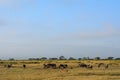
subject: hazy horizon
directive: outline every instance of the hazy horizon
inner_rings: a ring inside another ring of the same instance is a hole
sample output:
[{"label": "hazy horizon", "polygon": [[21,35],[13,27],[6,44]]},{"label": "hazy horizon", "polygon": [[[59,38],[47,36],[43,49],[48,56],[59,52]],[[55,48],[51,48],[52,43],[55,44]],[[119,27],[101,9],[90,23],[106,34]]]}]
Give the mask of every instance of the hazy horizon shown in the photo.
[{"label": "hazy horizon", "polygon": [[20,59],[21,58],[42,57],[57,57],[62,56],[69,57],[73,57],[77,58],[82,57],[97,57],[97,56],[105,58],[111,56],[116,57],[120,57],[120,4],[119,6],[120,0],[0,0],[0,59],[12,58],[16,58]]}]

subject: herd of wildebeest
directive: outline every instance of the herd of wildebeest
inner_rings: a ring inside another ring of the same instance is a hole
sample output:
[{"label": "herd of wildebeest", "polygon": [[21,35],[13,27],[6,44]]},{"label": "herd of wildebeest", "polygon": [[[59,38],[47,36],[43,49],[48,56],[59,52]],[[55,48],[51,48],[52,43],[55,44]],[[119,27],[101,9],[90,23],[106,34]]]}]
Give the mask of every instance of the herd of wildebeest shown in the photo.
[{"label": "herd of wildebeest", "polygon": [[[68,67],[68,65],[66,64],[60,64],[57,68],[57,65],[55,64],[43,64],[44,68],[50,68],[57,69],[55,68],[64,69]],[[77,65],[79,66],[78,67],[90,69],[93,69],[93,65],[89,64],[81,63]],[[109,66],[109,64],[100,63],[96,63],[98,64],[97,67],[100,68],[101,66],[102,64],[106,70]],[[71,67],[70,67],[71,69],[73,68]]]},{"label": "herd of wildebeest", "polygon": [[[99,69],[102,65],[102,68],[107,69],[109,68],[110,64],[102,63],[96,63],[96,66],[91,64],[83,63],[79,63],[77,67],[89,69],[94,69],[92,68],[97,67]],[[55,69],[67,69],[69,67],[71,69],[73,69],[73,67],[68,65],[69,64],[60,64],[58,65],[54,63],[45,63],[47,64],[43,64],[43,69],[50,69],[48,68]],[[8,65],[4,65],[4,67],[9,68],[11,68],[15,66],[11,64],[6,64]],[[21,67],[25,69],[27,66],[27,64],[22,64]]]}]

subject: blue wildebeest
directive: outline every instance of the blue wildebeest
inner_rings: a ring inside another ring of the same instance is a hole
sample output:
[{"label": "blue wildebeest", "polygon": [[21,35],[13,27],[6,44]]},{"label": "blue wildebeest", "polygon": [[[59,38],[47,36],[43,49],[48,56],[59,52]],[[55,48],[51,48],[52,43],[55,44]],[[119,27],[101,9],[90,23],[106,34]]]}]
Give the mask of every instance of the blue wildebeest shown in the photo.
[{"label": "blue wildebeest", "polygon": [[110,64],[100,63],[99,62],[98,67],[99,69],[102,65],[105,69],[108,69],[109,65]]},{"label": "blue wildebeest", "polygon": [[90,63],[89,65],[87,65],[88,70],[89,69],[93,69],[93,67]]},{"label": "blue wildebeest", "polygon": [[98,66],[97,67],[99,68],[103,65],[105,64],[103,63],[98,63]]},{"label": "blue wildebeest", "polygon": [[59,69],[64,69],[68,67],[68,65],[66,64],[60,64],[59,67]]},{"label": "blue wildebeest", "polygon": [[51,68],[56,69],[56,64],[52,64],[50,63],[48,64],[43,64],[44,68]]},{"label": "blue wildebeest", "polygon": [[27,65],[23,64],[23,68],[26,68],[26,66]]},{"label": "blue wildebeest", "polygon": [[105,69],[108,69],[109,65],[107,63],[105,66]]},{"label": "blue wildebeest", "polygon": [[87,68],[88,65],[84,63],[81,63],[80,65],[79,63],[79,67],[86,68]]},{"label": "blue wildebeest", "polygon": [[9,68],[13,67],[12,66],[12,64],[7,64],[5,65],[4,66],[4,67]]},{"label": "blue wildebeest", "polygon": [[90,64],[81,63],[80,65],[79,63],[79,67],[91,69],[94,67]]},{"label": "blue wildebeest", "polygon": [[7,67],[7,68],[11,68],[12,66],[12,64],[8,64]]}]

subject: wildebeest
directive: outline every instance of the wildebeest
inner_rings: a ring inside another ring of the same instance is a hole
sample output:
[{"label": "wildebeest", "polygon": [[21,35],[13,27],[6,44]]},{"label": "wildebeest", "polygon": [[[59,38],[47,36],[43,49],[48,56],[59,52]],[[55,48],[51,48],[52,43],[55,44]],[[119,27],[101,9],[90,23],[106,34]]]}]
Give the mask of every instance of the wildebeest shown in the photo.
[{"label": "wildebeest", "polygon": [[23,68],[26,68],[26,66],[27,65],[23,64]]},{"label": "wildebeest", "polygon": [[4,67],[9,68],[13,67],[12,66],[12,64],[7,64],[5,65],[4,66]]},{"label": "wildebeest", "polygon": [[4,67],[7,67],[7,65],[4,65]]},{"label": "wildebeest", "polygon": [[56,64],[43,64],[44,68],[51,68],[55,69],[56,68]]},{"label": "wildebeest", "polygon": [[59,69],[64,69],[68,67],[68,65],[66,64],[60,64],[59,67]]},{"label": "wildebeest", "polygon": [[80,65],[79,63],[79,67],[91,69],[94,67],[90,64],[81,63]]},{"label": "wildebeest", "polygon": [[88,65],[84,63],[80,63],[82,64],[79,64],[79,67],[87,68]]},{"label": "wildebeest", "polygon": [[98,63],[98,68],[99,68],[102,66],[100,65],[104,65],[104,63]]},{"label": "wildebeest", "polygon": [[107,63],[105,66],[105,69],[108,69],[109,65]]},{"label": "wildebeest", "polygon": [[92,69],[94,67],[90,64],[88,65],[87,66],[88,69]]},{"label": "wildebeest", "polygon": [[12,66],[13,65],[9,64],[8,63],[7,68],[11,68]]}]

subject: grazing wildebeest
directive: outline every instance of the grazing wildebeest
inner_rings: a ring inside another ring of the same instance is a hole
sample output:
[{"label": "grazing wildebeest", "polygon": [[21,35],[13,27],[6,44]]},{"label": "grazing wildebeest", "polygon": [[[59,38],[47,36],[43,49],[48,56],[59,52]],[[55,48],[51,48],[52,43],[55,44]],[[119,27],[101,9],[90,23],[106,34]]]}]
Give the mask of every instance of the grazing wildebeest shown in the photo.
[{"label": "grazing wildebeest", "polygon": [[23,68],[26,68],[26,66],[27,65],[23,64]]},{"label": "grazing wildebeest", "polygon": [[105,69],[108,69],[109,65],[107,63],[105,66]]},{"label": "grazing wildebeest", "polygon": [[66,64],[60,64],[59,67],[59,69],[64,69],[68,67],[68,65]]},{"label": "grazing wildebeest", "polygon": [[79,63],[79,67],[91,69],[94,67],[90,64],[81,63],[80,65]]},{"label": "grazing wildebeest", "polygon": [[80,65],[79,63],[79,67],[87,68],[89,66],[87,64],[83,63],[81,63]]},{"label": "grazing wildebeest", "polygon": [[8,63],[7,68],[11,68],[13,66],[9,64]]},{"label": "grazing wildebeest", "polygon": [[98,66],[99,69],[101,66],[102,65],[104,65],[104,63],[99,63]]},{"label": "grazing wildebeest", "polygon": [[47,68],[47,64],[43,64],[44,68]]},{"label": "grazing wildebeest", "polygon": [[51,68],[55,69],[56,68],[56,64],[43,64],[44,68]]},{"label": "grazing wildebeest", "polygon": [[4,65],[4,67],[7,67],[7,65]]},{"label": "grazing wildebeest", "polygon": [[13,67],[12,66],[11,64],[5,64],[4,67],[9,68]]},{"label": "grazing wildebeest", "polygon": [[88,69],[92,69],[93,67],[90,63],[87,67]]}]

